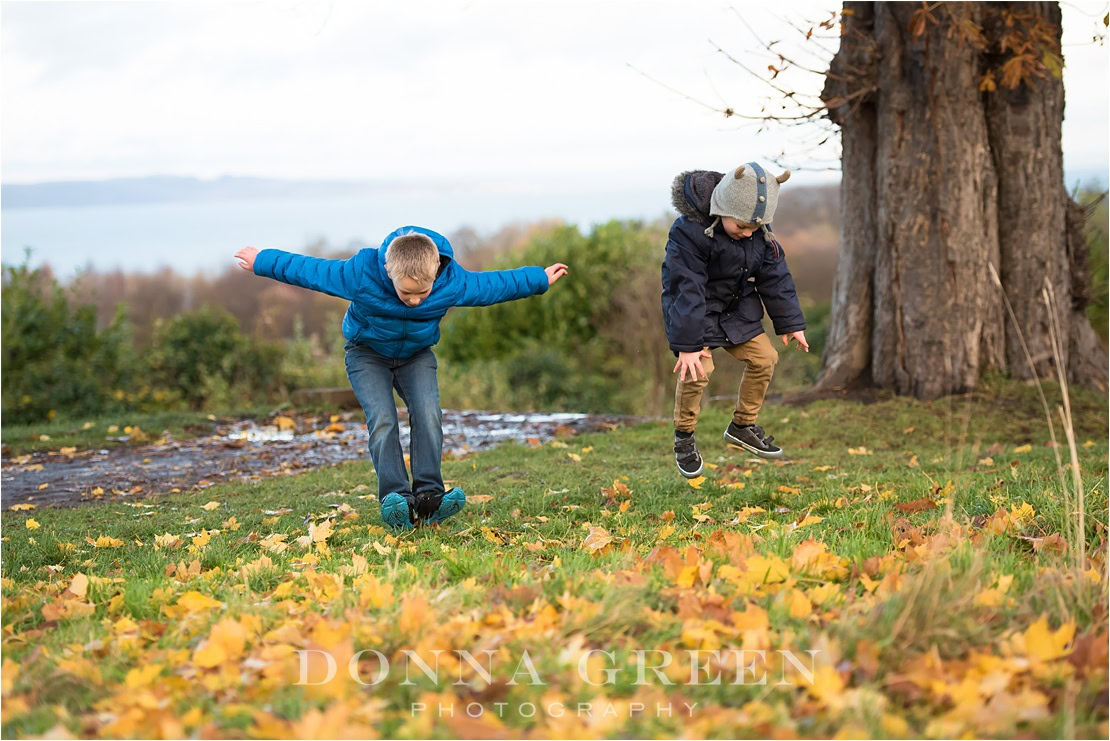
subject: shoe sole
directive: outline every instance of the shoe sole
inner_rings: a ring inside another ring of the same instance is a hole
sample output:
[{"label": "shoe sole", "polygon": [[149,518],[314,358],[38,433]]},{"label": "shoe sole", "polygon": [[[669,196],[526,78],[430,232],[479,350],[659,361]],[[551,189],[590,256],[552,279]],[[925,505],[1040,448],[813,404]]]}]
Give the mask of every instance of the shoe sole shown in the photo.
[{"label": "shoe sole", "polygon": [[381,503],[381,515],[384,522],[392,528],[400,530],[413,530],[408,502],[406,498],[396,493],[391,493],[384,498]]},{"label": "shoe sole", "polygon": [[776,453],[771,453],[760,450],[748,444],[729,434],[726,429],[724,434],[724,438],[727,442],[745,449],[757,456],[766,459],[781,459],[783,456],[783,452],[781,449]]},{"label": "shoe sole", "polygon": [[699,467],[696,472],[690,473],[685,471],[678,465],[676,460],[676,465],[681,475],[688,479],[696,478],[701,475],[704,469],[704,461]]},{"label": "shoe sole", "polygon": [[424,522],[431,523],[440,523],[452,516],[458,513],[464,508],[466,501],[465,492],[461,489],[456,487],[444,494],[436,511]]}]

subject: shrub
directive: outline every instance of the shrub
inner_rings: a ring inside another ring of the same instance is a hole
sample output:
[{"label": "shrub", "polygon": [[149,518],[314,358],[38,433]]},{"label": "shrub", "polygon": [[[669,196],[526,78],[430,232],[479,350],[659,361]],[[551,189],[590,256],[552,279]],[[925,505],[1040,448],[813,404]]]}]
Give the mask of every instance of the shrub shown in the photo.
[{"label": "shrub", "polygon": [[32,423],[46,420],[55,413],[83,414],[107,411],[121,407],[123,389],[131,388],[142,368],[135,354],[125,313],[121,307],[107,327],[98,331],[94,306],[72,306],[64,291],[51,276],[40,269],[30,269],[26,260],[20,266],[3,266],[2,321],[2,405],[6,421],[18,423]]},{"label": "shrub", "polygon": [[[478,388],[497,394],[479,406],[502,408],[589,411],[636,411],[650,382],[653,364],[639,362],[624,351],[655,353],[666,352],[665,343],[660,344],[658,275],[666,233],[635,222],[612,222],[594,227],[586,236],[573,227],[559,227],[535,237],[519,252],[505,255],[496,267],[568,263],[571,275],[541,299],[510,302],[476,310],[457,309],[445,320],[438,350],[450,372],[444,396],[449,401],[475,398]],[[629,312],[629,296],[636,294],[635,309]],[[647,323],[629,321],[630,313],[638,319],[651,318]],[[646,286],[645,290],[631,290],[633,284]]]},{"label": "shrub", "polygon": [[243,336],[235,319],[223,309],[207,307],[156,322],[150,356],[154,384],[172,391],[195,409],[208,405],[226,406],[267,397],[276,391],[280,384],[282,349],[274,344]]}]

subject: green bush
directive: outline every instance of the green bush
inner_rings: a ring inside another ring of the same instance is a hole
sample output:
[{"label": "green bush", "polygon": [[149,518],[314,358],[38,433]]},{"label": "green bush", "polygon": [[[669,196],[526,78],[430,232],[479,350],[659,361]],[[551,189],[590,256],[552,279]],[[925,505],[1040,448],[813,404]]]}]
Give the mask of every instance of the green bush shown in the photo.
[{"label": "green bush", "polygon": [[323,388],[342,387],[348,385],[343,349],[345,340],[342,334],[340,322],[336,321],[325,326],[323,340],[316,335],[305,336],[302,319],[299,315],[294,319],[293,338],[285,341],[281,369],[281,377],[284,385],[291,390],[301,388]]},{"label": "green bush", "polygon": [[622,387],[619,377],[581,361],[574,355],[559,348],[547,347],[536,341],[527,341],[517,347],[515,351],[498,359],[478,360],[463,364],[445,363],[440,365],[441,404],[449,408],[531,411],[615,412],[624,410],[621,397]]},{"label": "green bush", "polygon": [[[454,310],[444,322],[438,352],[445,363],[444,401],[472,407],[588,411],[592,412],[637,411],[649,382],[652,365],[624,355],[630,349],[627,334],[637,335],[631,342],[651,354],[667,351],[654,321],[650,332],[633,331],[627,319],[629,313],[639,317],[660,315],[658,277],[666,234],[636,222],[612,222],[594,227],[586,236],[575,227],[560,227],[534,238],[520,252],[505,255],[494,268],[567,263],[571,274],[541,298],[510,302],[489,307]],[[640,289],[647,275],[647,291]]]},{"label": "green bush", "polygon": [[132,388],[141,371],[141,364],[135,354],[126,315],[121,308],[107,327],[98,331],[94,307],[73,306],[58,283],[40,269],[31,269],[25,261],[21,266],[3,266],[2,319],[2,403],[5,420],[16,423],[32,423],[47,420],[56,413],[85,414],[114,410],[124,406],[124,389]]},{"label": "green bush", "polygon": [[195,409],[207,406],[234,406],[244,401],[268,397],[279,389],[282,351],[279,346],[242,335],[236,319],[223,309],[206,307],[155,323],[150,360],[155,385],[169,390]]},{"label": "green bush", "polygon": [[508,268],[523,265],[548,265],[559,262],[570,265],[570,276],[541,298],[510,302],[489,307],[454,310],[444,322],[439,347],[445,358],[457,363],[515,355],[524,341],[535,341],[544,346],[574,352],[585,343],[598,336],[609,315],[614,297],[621,290],[630,273],[651,264],[657,272],[662,259],[665,237],[634,222],[613,222],[593,227],[589,235],[583,235],[574,227],[561,227],[533,239],[521,252],[507,255],[494,267]]}]

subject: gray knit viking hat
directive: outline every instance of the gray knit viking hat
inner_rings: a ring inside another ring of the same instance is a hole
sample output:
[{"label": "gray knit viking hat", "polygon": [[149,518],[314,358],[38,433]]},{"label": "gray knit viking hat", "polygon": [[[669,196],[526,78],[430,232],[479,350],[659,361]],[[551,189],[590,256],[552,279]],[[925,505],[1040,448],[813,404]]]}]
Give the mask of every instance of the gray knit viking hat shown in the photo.
[{"label": "gray knit viking hat", "polygon": [[722,216],[728,217],[766,229],[772,221],[779,195],[780,185],[788,180],[791,174],[788,169],[778,176],[769,176],[764,168],[757,162],[749,162],[726,174],[712,191],[710,202],[710,215],[716,217],[704,233],[712,238],[714,228]]}]

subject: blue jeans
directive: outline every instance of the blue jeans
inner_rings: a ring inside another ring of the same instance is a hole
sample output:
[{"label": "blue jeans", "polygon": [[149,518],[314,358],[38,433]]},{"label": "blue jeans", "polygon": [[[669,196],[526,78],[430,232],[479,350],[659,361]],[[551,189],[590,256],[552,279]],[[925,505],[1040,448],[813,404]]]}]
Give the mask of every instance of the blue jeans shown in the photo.
[{"label": "blue jeans", "polygon": [[[348,341],[345,347],[346,370],[354,392],[366,416],[369,439],[369,450],[379,482],[379,501],[390,493],[416,494],[426,491],[444,493],[441,467],[443,440],[436,357],[429,347],[408,358],[395,359],[384,356],[363,345],[354,344]],[[393,394],[395,388],[409,411],[411,462],[414,479],[410,485],[400,440],[397,410]]]}]

